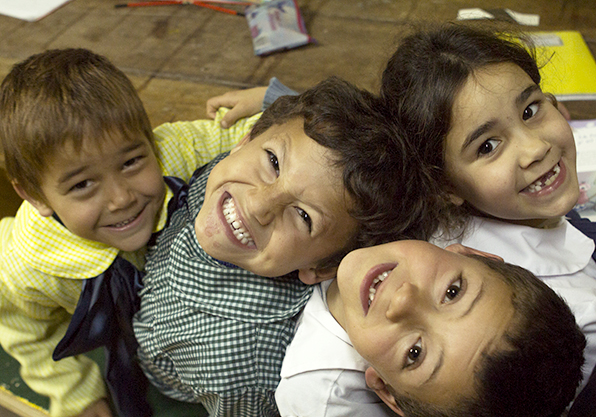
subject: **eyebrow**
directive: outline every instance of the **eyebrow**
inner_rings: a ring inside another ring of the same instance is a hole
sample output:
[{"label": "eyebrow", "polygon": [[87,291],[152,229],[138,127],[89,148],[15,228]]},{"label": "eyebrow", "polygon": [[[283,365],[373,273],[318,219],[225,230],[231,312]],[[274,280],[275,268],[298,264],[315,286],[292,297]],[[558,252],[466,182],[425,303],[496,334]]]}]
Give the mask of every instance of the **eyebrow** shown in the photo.
[{"label": "eyebrow", "polygon": [[[436,364],[433,370],[429,376],[421,385],[425,385],[435,379],[439,371],[443,365],[444,359],[444,351],[441,351],[439,359]],[[482,297],[484,293],[484,282],[482,282],[479,290],[474,299],[470,304],[470,305],[466,310],[460,317],[461,319],[471,313],[474,308]]]},{"label": "eyebrow", "polygon": [[[461,154],[475,141],[480,137],[493,128],[497,123],[497,121],[493,119],[483,124],[476,129],[467,136],[461,148]],[[540,87],[536,84],[532,84],[526,88],[516,97],[515,102],[516,108],[522,104],[535,92],[540,90]]]},{"label": "eyebrow", "polygon": [[518,106],[524,103],[534,92],[539,91],[540,91],[540,87],[536,84],[533,84],[524,89],[516,99],[515,102]]},{"label": "eyebrow", "polygon": [[430,382],[437,377],[439,371],[443,365],[444,359],[444,351],[441,351],[441,353],[439,359],[436,364],[432,372],[429,376],[421,385],[422,386],[429,383]]},{"label": "eyebrow", "polygon": [[461,148],[460,153],[464,153],[464,152],[473,142],[496,126],[497,121],[493,119],[483,124],[476,129],[467,136]]},{"label": "eyebrow", "polygon": [[[293,153],[293,148],[297,148],[293,142],[294,137],[287,132],[284,132],[275,139],[280,145],[280,149],[277,154],[282,170],[288,169],[288,161],[291,155],[294,160],[298,159]],[[312,229],[315,233],[315,237],[325,233],[328,229],[328,225],[333,222],[329,220],[330,216],[326,209],[318,204],[306,203],[309,215],[313,213],[313,211],[317,213],[321,220],[315,224],[314,217],[313,220]],[[298,199],[302,201],[302,196],[298,196]],[[290,162],[289,167],[292,167],[292,162]]]},{"label": "eyebrow", "polygon": [[468,308],[459,318],[463,318],[471,313],[471,312],[477,304],[484,294],[484,281],[482,281],[481,284],[480,288],[476,295],[474,299],[470,304]]}]

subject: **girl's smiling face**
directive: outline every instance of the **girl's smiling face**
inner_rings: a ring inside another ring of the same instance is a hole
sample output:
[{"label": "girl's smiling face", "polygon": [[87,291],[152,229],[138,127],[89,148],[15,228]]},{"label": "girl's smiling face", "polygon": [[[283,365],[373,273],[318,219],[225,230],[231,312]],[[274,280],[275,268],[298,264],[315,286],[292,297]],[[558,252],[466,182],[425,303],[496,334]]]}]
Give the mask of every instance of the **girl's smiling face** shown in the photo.
[{"label": "girl's smiling face", "polygon": [[485,214],[501,219],[531,226],[535,226],[549,219],[557,218],[567,213],[575,204],[579,196],[579,189],[576,171],[576,155],[574,139],[568,123],[540,89],[520,67],[510,63],[485,66],[471,75],[455,98],[452,113],[452,125],[445,141],[445,170],[452,188],[454,203],[461,204],[465,201]]}]

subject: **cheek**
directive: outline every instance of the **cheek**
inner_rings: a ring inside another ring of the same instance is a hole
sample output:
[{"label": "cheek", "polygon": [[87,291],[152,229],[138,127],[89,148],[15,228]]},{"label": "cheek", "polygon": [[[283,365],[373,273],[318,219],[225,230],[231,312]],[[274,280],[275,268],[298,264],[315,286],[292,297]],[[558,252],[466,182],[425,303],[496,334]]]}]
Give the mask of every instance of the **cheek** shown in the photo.
[{"label": "cheek", "polygon": [[136,187],[144,193],[148,195],[159,196],[165,195],[166,187],[161,171],[153,169],[148,171],[143,175],[136,180]]},{"label": "cheek", "polygon": [[96,205],[82,204],[83,205],[69,206],[66,212],[62,215],[57,210],[56,214],[64,224],[69,231],[82,237],[87,238],[90,231],[97,223],[100,217],[100,211]]}]

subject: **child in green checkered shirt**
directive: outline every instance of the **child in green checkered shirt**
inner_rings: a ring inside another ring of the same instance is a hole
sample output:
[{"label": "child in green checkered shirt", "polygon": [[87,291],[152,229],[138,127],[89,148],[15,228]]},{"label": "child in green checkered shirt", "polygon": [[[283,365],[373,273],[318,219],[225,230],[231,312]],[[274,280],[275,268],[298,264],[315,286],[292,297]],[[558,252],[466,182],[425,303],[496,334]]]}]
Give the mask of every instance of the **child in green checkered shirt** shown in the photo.
[{"label": "child in green checkered shirt", "polygon": [[383,242],[391,236],[424,238],[432,226],[413,221],[422,211],[433,209],[423,174],[400,140],[392,124],[383,119],[375,96],[333,77],[301,95],[282,97],[265,111],[247,138],[230,152],[209,164],[193,178],[186,203],[171,216],[170,223],[149,253],[140,310],[133,321],[141,364],[150,381],[165,394],[179,400],[204,404],[211,416],[273,416],[279,414],[273,398],[285,349],[292,337],[298,314],[311,295],[313,284],[333,277],[340,259],[353,248]]}]

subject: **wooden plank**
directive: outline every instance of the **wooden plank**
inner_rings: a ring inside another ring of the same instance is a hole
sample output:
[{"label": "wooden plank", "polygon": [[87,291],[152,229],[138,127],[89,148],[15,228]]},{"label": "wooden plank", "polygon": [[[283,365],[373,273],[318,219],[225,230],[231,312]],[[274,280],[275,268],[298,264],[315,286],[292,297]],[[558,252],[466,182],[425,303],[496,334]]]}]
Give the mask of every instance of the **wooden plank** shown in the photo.
[{"label": "wooden plank", "polygon": [[65,30],[76,22],[80,20],[87,10],[73,7],[79,1],[75,0],[46,17],[37,22],[26,22],[4,16],[0,16],[0,27],[4,27],[5,24],[12,26],[11,30],[4,34],[0,43],[0,56],[7,58],[14,58],[20,60],[49,48],[53,40],[61,37]]},{"label": "wooden plank", "polygon": [[49,399],[34,392],[24,383],[19,374],[20,367],[18,362],[0,348],[0,406],[5,408],[21,416],[28,417],[37,417],[48,416],[47,412],[49,405]]},{"label": "wooden plank", "polygon": [[[152,126],[156,127],[163,123],[184,120],[206,119],[206,101],[211,97],[223,94],[231,89],[225,86],[209,84],[203,84],[185,81],[154,78],[140,90],[139,94],[144,104],[150,119]],[[130,77],[134,80],[136,77]]]},{"label": "wooden plank", "polygon": [[4,387],[0,386],[0,406],[22,417],[47,417],[50,415],[48,412],[29,402],[25,399],[17,396],[8,391]]},{"label": "wooden plank", "polygon": [[262,73],[256,74],[255,81],[265,84],[271,76],[276,76],[289,85],[300,90],[306,89],[315,83],[332,75],[336,75],[364,88],[371,90],[378,90],[380,75],[393,48],[394,40],[400,29],[391,23],[354,20],[348,26],[345,21],[325,16],[317,16],[311,23],[311,33],[319,43],[277,55],[275,64],[263,69]]}]

